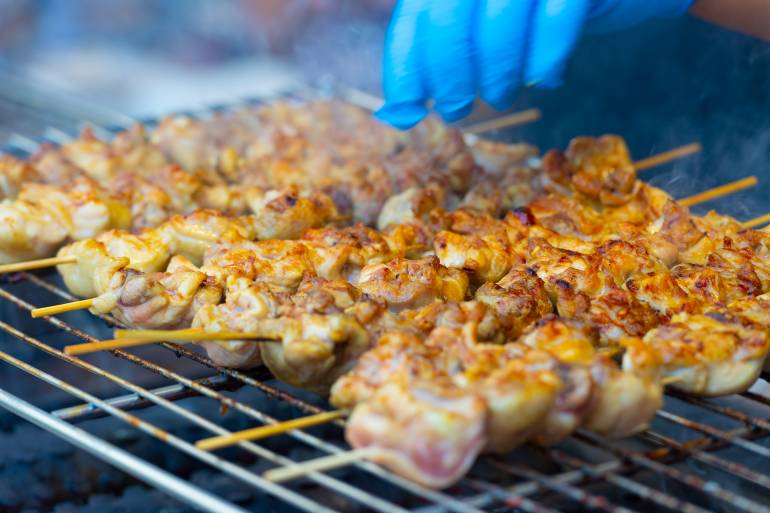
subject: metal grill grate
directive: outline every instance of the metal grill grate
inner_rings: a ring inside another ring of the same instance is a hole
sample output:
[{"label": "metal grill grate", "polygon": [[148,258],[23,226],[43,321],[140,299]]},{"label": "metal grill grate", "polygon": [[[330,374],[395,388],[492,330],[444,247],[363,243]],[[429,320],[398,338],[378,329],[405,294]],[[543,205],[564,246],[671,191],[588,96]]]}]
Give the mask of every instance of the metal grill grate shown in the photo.
[{"label": "metal grill grate", "polygon": [[[42,339],[52,340],[62,347],[65,338],[94,341],[75,314],[27,321],[29,311],[45,298],[76,299],[57,285],[57,278],[51,273],[39,275],[22,273],[3,279],[0,291],[6,318],[15,322],[0,321],[0,329],[33,349],[100,378],[125,391],[109,400],[62,380],[16,356],[0,350],[0,360],[49,385],[83,404],[48,412],[0,387],[0,405],[46,430],[199,509],[214,512],[243,512],[241,507],[180,478],[75,425],[101,417],[114,417],[172,450],[179,452],[281,503],[305,511],[417,511],[427,513],[443,511],[468,512],[521,510],[532,512],[591,509],[616,512],[637,511],[729,511],[770,512],[770,396],[765,375],[756,391],[710,401],[670,392],[650,431],[626,441],[609,441],[582,430],[555,448],[544,449],[526,446],[506,456],[482,457],[469,475],[448,491],[426,490],[372,463],[361,461],[329,473],[312,473],[302,480],[278,485],[260,477],[263,469],[348,450],[342,439],[343,423],[286,433],[291,443],[243,442],[217,455],[203,451],[175,431],[179,425],[192,426],[209,436],[229,433],[210,413],[232,411],[250,425],[277,423],[276,410],[316,413],[326,408],[274,382],[266,371],[244,372],[218,367],[203,355],[179,345],[163,342],[150,358],[136,355],[144,351],[114,350],[108,365],[90,363],[85,359],[67,355]],[[251,387],[264,396],[267,407],[252,405],[228,392]],[[164,428],[139,416],[147,409],[167,411],[173,428]],[[163,383],[159,388],[147,388],[124,376],[147,371]],[[204,398],[207,414],[180,401],[192,397]],[[190,365],[170,365],[166,358],[170,352]],[[101,329],[120,324],[108,316],[101,316]],[[244,465],[244,451],[252,463]]]}]

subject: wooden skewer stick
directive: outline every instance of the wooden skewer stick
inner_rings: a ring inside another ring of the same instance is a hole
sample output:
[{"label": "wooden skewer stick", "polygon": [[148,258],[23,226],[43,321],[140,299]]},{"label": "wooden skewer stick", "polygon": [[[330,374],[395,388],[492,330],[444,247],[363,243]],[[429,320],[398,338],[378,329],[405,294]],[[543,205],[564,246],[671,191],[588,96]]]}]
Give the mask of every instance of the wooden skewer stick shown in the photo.
[{"label": "wooden skewer stick", "polygon": [[73,355],[77,355],[116,349],[126,348],[144,345],[148,345],[154,342],[154,341],[143,339],[114,339],[103,341],[84,343],[65,346],[63,350],[65,354]]},{"label": "wooden skewer stick", "polygon": [[533,122],[541,118],[542,112],[536,108],[532,108],[523,111],[517,112],[477,123],[469,126],[462,129],[465,134],[476,134],[496,130],[501,128],[517,126],[523,124]]},{"label": "wooden skewer stick", "polygon": [[378,448],[368,447],[336,454],[269,470],[263,473],[263,477],[268,480],[274,482],[282,482],[304,476],[312,472],[324,471],[347,465],[361,460],[370,458],[377,455],[380,451]]},{"label": "wooden skewer stick", "polygon": [[37,318],[45,316],[49,316],[72,311],[90,308],[94,300],[95,299],[91,298],[72,302],[34,309],[30,312],[33,318]]},{"label": "wooden skewer stick", "polygon": [[700,144],[695,142],[645,158],[634,163],[634,167],[637,171],[641,171],[652,168],[683,157],[700,152],[702,148]]},{"label": "wooden skewer stick", "polygon": [[150,341],[182,341],[187,342],[194,341],[217,340],[254,340],[259,342],[281,340],[274,334],[267,334],[263,332],[207,332],[203,330],[195,328],[190,329],[174,330],[134,330],[116,329],[114,332],[116,339],[138,339]]},{"label": "wooden skewer stick", "polygon": [[671,376],[667,376],[662,378],[660,383],[664,386],[665,386],[683,381],[685,379],[681,376],[678,376],[675,375]]},{"label": "wooden skewer stick", "polygon": [[173,341],[177,343],[185,343],[203,340],[250,340],[256,342],[277,342],[277,337],[259,333],[217,332],[219,333],[206,332],[196,328],[177,330],[115,330],[116,338],[109,340],[70,345],[64,347],[64,353],[72,355],[147,345],[163,341]]},{"label": "wooden skewer stick", "polygon": [[24,271],[55,266],[61,264],[73,263],[77,262],[77,258],[73,256],[66,256],[64,257],[56,257],[33,260],[8,264],[0,265],[0,274]]},{"label": "wooden skewer stick", "polygon": [[770,222],[770,213],[763,215],[744,222],[742,225],[745,228],[753,228]]},{"label": "wooden skewer stick", "polygon": [[713,188],[683,199],[678,200],[679,204],[689,207],[728,195],[741,190],[755,186],[758,182],[757,177],[752,175],[748,177]]},{"label": "wooden skewer stick", "polygon": [[200,449],[206,451],[210,451],[233,445],[243,441],[251,441],[281,434],[290,431],[309,427],[326,423],[346,416],[349,412],[346,410],[335,410],[294,419],[270,425],[262,426],[228,434],[199,440],[194,444]]}]

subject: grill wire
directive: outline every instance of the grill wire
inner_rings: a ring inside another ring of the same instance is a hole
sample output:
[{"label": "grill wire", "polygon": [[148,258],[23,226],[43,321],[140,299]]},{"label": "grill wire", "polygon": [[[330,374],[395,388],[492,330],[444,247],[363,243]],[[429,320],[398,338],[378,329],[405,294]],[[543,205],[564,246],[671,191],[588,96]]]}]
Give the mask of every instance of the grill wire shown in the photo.
[{"label": "grill wire", "polygon": [[[676,511],[687,513],[710,511],[740,511],[770,513],[770,393],[766,373],[750,392],[724,398],[706,400],[668,391],[664,408],[657,415],[649,431],[627,440],[611,441],[582,430],[554,448],[523,447],[507,455],[482,457],[467,477],[446,491],[427,490],[370,462],[360,461],[328,473],[312,473],[300,480],[276,485],[259,475],[268,468],[345,451],[342,421],[310,429],[298,430],[259,443],[239,442],[238,447],[211,454],[196,448],[193,442],[198,438],[229,433],[216,414],[236,415],[243,426],[274,423],[292,416],[316,413],[329,409],[329,405],[274,381],[265,370],[246,372],[215,366],[208,358],[184,346],[167,342],[133,351],[115,350],[86,359],[67,355],[57,349],[70,341],[94,341],[107,336],[111,327],[121,327],[115,319],[78,312],[32,321],[28,312],[42,301],[57,302],[77,299],[63,289],[54,271],[37,274],[23,272],[1,279],[2,317],[0,328],[5,334],[0,359],[34,379],[13,381],[12,387],[59,391],[73,406],[49,412],[6,390],[12,383],[0,383],[0,406],[199,510],[214,512],[242,512],[246,509],[129,452],[117,442],[87,432],[88,421],[106,417],[118,419],[158,442],[160,450],[177,451],[270,498],[272,508],[320,512],[343,511],[493,512],[504,511],[548,512],[593,510],[612,512],[645,511]],[[28,360],[40,361],[38,351],[79,369],[78,377],[91,374],[125,391],[107,399],[48,373],[46,365],[33,366]],[[164,410],[172,421],[167,429],[138,415],[150,410]],[[305,101],[321,93],[303,88],[281,96]],[[246,389],[261,397],[256,406],[232,392]],[[180,425],[198,428],[195,440],[176,434]],[[359,104],[367,97],[336,89],[336,95]],[[195,117],[260,101],[252,99],[243,104],[211,107]],[[206,406],[193,408],[180,401],[194,397],[202,398]],[[152,388],[135,384],[149,375],[162,386]],[[31,149],[17,146],[5,149],[21,155]],[[36,403],[46,403],[38,394],[32,394]]]}]

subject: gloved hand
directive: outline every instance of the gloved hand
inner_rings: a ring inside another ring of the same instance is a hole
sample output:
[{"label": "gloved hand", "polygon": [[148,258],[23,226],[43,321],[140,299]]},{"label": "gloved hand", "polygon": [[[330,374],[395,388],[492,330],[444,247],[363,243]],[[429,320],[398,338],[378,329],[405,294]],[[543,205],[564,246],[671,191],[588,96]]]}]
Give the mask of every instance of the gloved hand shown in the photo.
[{"label": "gloved hand", "polygon": [[493,107],[501,110],[510,107],[515,92],[521,84],[551,87],[559,86],[565,62],[583,30],[598,32],[621,29],[651,18],[674,16],[684,12],[694,0],[399,0],[394,9],[385,44],[383,85],[386,104],[376,115],[381,119],[400,128],[408,128],[419,122],[427,113],[426,101],[434,100],[434,108],[448,123],[469,115],[477,94]]}]

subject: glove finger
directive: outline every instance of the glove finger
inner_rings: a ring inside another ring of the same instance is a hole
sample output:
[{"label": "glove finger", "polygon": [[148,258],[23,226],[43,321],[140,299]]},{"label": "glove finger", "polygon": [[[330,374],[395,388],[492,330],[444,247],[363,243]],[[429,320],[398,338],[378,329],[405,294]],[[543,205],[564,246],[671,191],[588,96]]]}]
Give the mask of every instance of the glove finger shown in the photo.
[{"label": "glove finger", "polygon": [[574,48],[587,16],[592,0],[543,0],[538,2],[534,9],[525,74],[526,83],[546,87],[554,87],[560,85],[562,72],[567,58]]},{"label": "glove finger", "polygon": [[424,63],[430,95],[435,101],[434,108],[449,122],[458,120],[471,112],[476,91],[476,85],[473,54],[472,28],[477,2],[473,0],[431,0],[429,9],[424,19],[424,30],[426,41]]},{"label": "glove finger", "polygon": [[522,71],[524,64],[524,51],[527,41],[528,24],[533,0],[512,1],[508,0],[486,0],[481,7],[477,18],[476,39],[477,57],[480,93],[482,98],[493,107],[502,110],[510,107],[516,90],[520,84]]},{"label": "glove finger", "polygon": [[425,105],[427,95],[420,72],[421,68],[419,60],[420,53],[424,51],[424,39],[418,31],[418,24],[426,9],[426,0],[400,0],[394,9],[385,41],[383,64],[383,90],[386,104],[376,113],[377,118],[400,128],[408,128],[419,122],[428,113]]}]

